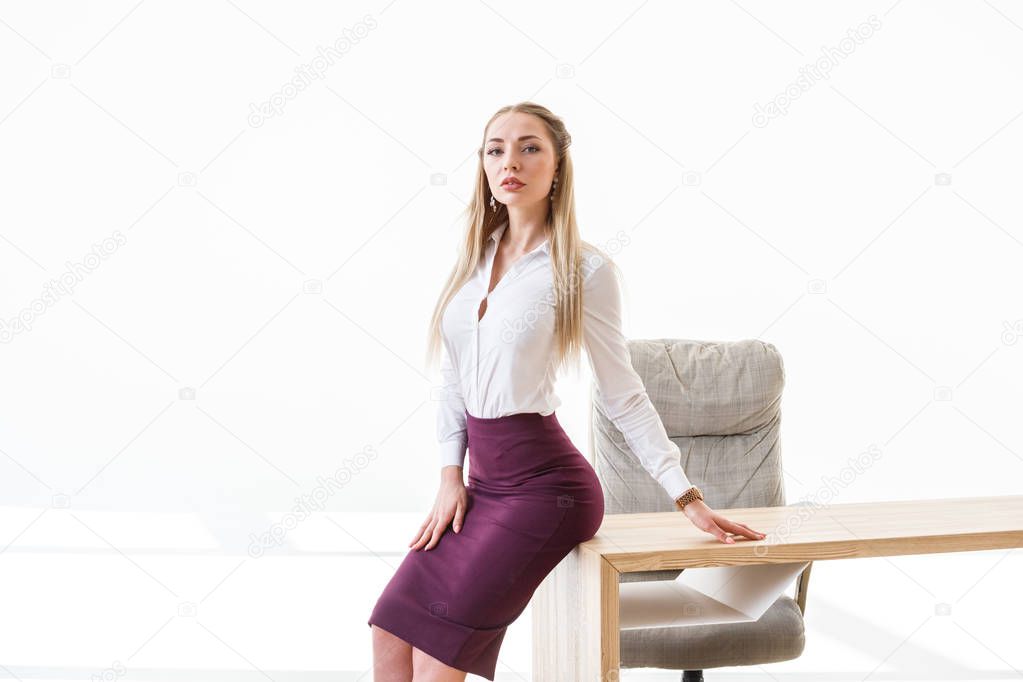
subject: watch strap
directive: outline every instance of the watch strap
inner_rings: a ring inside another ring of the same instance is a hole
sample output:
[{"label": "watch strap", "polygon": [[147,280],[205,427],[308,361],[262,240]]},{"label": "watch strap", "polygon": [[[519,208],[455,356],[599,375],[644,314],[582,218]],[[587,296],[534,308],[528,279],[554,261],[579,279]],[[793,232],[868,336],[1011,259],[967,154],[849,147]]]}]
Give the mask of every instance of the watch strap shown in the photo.
[{"label": "watch strap", "polygon": [[698,487],[694,485],[684,492],[682,495],[675,499],[675,505],[680,510],[684,510],[685,506],[691,502],[704,499],[702,492]]}]

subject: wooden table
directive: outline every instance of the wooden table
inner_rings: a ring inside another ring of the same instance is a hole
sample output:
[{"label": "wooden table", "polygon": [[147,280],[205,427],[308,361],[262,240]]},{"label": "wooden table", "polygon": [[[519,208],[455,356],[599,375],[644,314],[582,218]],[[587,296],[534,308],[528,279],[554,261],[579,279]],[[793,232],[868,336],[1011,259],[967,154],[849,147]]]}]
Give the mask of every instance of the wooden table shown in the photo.
[{"label": "wooden table", "polygon": [[616,682],[619,678],[619,578],[621,573],[697,567],[811,561],[1013,548],[1023,546],[1023,495],[836,504],[825,506],[800,505],[719,510],[724,516],[766,533],[766,539],[757,541],[736,538],[735,544],[724,544],[697,528],[678,512],[607,515],[594,538],[577,546],[541,584],[532,600],[533,638],[533,679],[539,682]]}]

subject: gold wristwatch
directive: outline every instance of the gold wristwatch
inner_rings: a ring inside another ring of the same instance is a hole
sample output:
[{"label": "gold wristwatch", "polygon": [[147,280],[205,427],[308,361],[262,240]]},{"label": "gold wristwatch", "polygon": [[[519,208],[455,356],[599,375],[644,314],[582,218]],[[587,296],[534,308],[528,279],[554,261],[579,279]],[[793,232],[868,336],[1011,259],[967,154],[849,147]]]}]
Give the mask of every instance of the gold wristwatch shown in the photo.
[{"label": "gold wristwatch", "polygon": [[703,500],[704,498],[702,493],[698,487],[694,485],[675,500],[675,504],[678,509],[684,511],[684,509],[687,504],[696,500]]}]

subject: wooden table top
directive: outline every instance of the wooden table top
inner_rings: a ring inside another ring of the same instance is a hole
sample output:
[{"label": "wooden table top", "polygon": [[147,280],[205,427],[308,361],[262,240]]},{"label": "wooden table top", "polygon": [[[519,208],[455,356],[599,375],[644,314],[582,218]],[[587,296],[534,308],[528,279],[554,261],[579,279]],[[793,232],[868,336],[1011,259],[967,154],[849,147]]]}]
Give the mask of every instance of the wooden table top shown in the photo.
[{"label": "wooden table top", "polygon": [[1023,546],[1023,496],[1000,496],[909,500],[818,505],[796,503],[779,507],[715,509],[728,519],[738,521],[768,535],[764,540],[755,541],[735,536],[735,544],[725,544],[695,526],[678,511],[667,512],[607,515],[594,538],[580,545],[583,550],[600,554],[620,572],[708,566],[738,565],[1013,548]]}]

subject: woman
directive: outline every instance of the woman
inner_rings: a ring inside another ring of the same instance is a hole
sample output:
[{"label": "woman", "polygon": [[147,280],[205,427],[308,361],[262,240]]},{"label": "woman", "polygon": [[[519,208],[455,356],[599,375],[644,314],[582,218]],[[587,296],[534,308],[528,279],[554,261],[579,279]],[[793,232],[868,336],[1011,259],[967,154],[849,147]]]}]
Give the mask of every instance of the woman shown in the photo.
[{"label": "woman", "polygon": [[[571,139],[562,121],[543,106],[527,102],[501,108],[486,125],[464,247],[433,313],[428,356],[432,360],[441,344],[444,394],[436,417],[442,479],[434,507],[410,543],[411,548],[370,614],[376,681],[463,681],[467,671],[493,681],[500,648],[508,625],[517,619],[544,578],[576,545],[595,536],[604,513],[603,493],[594,469],[562,430],[554,411],[561,401],[553,392],[553,377],[585,348],[605,410],[643,465],[696,526],[725,542],[735,542],[728,532],[759,540],[765,535],[711,511],[682,470],[679,449],[669,438],[631,362],[621,327],[621,304],[615,265],[603,251],[581,240],[574,215],[573,168],[568,149]],[[469,449],[468,488],[463,483],[463,462]]]}]

